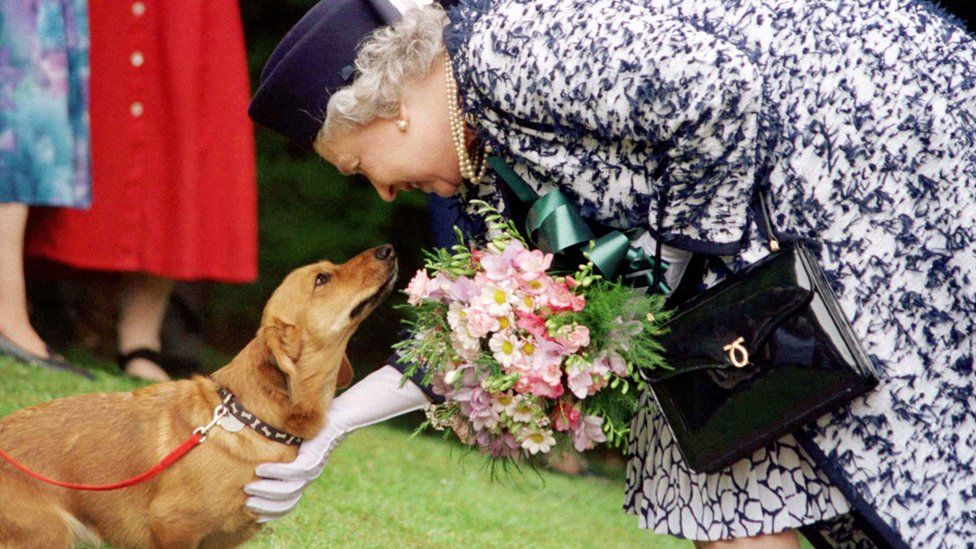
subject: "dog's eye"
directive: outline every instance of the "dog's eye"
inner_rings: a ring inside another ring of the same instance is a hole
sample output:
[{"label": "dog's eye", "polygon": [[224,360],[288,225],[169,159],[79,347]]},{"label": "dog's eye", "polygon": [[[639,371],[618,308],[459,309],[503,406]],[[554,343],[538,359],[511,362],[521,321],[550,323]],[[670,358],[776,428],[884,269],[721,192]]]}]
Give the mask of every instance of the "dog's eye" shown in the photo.
[{"label": "dog's eye", "polygon": [[318,287],[323,285],[329,282],[331,278],[331,274],[322,272],[324,273],[319,273],[316,277],[315,282],[315,286]]}]

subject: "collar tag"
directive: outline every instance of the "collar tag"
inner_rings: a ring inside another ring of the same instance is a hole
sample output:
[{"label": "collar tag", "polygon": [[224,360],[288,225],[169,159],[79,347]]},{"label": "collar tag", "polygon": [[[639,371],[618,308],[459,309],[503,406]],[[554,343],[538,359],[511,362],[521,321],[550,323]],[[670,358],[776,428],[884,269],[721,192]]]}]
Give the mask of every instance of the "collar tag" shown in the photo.
[{"label": "collar tag", "polygon": [[222,407],[226,410],[225,415],[219,418],[215,416],[214,423],[218,423],[221,427],[230,432],[236,432],[247,426],[262,436],[272,441],[288,445],[300,445],[304,439],[280,430],[266,423],[244,408],[230,391],[222,387],[217,387],[222,403]]},{"label": "collar tag", "polygon": [[244,424],[239,420],[235,417],[231,415],[224,415],[217,423],[221,428],[228,432],[235,433],[240,431],[244,428]]}]

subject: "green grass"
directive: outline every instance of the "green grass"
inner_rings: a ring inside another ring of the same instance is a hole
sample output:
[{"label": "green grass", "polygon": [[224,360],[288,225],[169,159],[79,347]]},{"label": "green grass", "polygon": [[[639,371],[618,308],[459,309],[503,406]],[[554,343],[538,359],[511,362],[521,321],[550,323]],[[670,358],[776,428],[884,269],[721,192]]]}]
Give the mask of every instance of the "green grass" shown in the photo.
[{"label": "green grass", "polygon": [[[690,543],[638,530],[636,518],[622,513],[623,482],[599,477],[568,477],[544,471],[505,476],[493,481],[480,455],[464,455],[456,446],[427,436],[411,437],[409,431],[377,425],[354,433],[336,449],[321,478],[309,489],[294,513],[268,525],[247,547],[503,547],[691,547]],[[132,390],[141,384],[111,373],[109,366],[75,354],[72,359],[98,368],[95,381],[40,370],[0,359],[0,415],[62,396],[90,392]]]}]

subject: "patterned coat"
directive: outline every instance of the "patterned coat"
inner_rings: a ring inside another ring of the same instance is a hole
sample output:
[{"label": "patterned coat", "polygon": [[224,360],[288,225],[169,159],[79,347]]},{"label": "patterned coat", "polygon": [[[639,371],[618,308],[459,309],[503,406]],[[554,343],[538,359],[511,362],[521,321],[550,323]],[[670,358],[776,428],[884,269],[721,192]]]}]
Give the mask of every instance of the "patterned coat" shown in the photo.
[{"label": "patterned coat", "polygon": [[[635,421],[626,505],[649,529],[695,539],[715,539],[773,532],[836,517],[852,509],[891,544],[959,546],[976,539],[976,401],[973,388],[976,306],[976,43],[966,30],[930,5],[917,0],[471,0],[452,10],[446,36],[465,110],[479,120],[481,137],[538,191],[559,186],[587,217],[615,227],[656,227],[655,198],[664,189],[670,198],[662,238],[677,249],[723,254],[737,268],[766,254],[749,205],[756,185],[767,187],[780,236],[811,238],[821,243],[819,257],[841,305],[883,377],[879,389],[719,474],[703,475],[688,471],[657,414],[646,408]],[[491,194],[491,185],[474,190]]]}]

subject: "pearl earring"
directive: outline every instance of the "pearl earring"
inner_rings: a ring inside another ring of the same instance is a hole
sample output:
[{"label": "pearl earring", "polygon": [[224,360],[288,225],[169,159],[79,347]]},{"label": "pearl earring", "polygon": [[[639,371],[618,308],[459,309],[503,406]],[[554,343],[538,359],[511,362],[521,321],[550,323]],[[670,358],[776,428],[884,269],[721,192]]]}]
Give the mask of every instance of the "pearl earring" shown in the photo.
[{"label": "pearl earring", "polygon": [[396,124],[397,128],[402,132],[406,132],[409,124],[407,120],[403,119],[397,119]]}]

